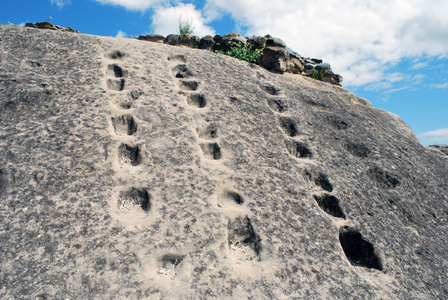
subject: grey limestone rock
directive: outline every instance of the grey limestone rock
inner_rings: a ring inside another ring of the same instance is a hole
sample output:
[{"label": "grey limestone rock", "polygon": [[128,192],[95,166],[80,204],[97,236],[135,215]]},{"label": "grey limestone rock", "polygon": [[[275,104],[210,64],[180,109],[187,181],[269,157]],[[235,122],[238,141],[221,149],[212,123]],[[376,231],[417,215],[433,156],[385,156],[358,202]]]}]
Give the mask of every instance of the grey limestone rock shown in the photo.
[{"label": "grey limestone rock", "polygon": [[295,74],[300,74],[305,71],[304,66],[299,59],[295,58],[291,58],[290,63],[291,67],[290,68],[291,72]]},{"label": "grey limestone rock", "polygon": [[191,39],[191,35],[187,33],[185,33],[181,34],[178,38],[178,44],[181,45],[185,45],[183,46],[189,45],[190,39]]},{"label": "grey limestone rock", "polygon": [[266,47],[280,47],[285,48],[286,46],[286,45],[282,39],[275,37],[271,37],[273,38],[268,38],[266,41]]},{"label": "grey limestone rock", "polygon": [[263,51],[260,61],[260,65],[268,69],[278,72],[285,72],[288,70],[289,56],[288,52],[284,48],[280,47],[266,47]]},{"label": "grey limestone rock", "polygon": [[233,42],[239,44],[246,45],[247,41],[247,39],[245,37],[241,36],[238,36],[234,37],[230,40]]},{"label": "grey limestone rock", "polygon": [[201,38],[199,45],[199,49],[211,50],[213,47],[215,43],[212,37],[210,36],[205,36]]},{"label": "grey limestone rock", "polygon": [[179,43],[179,35],[175,34],[170,34],[167,36],[166,37],[164,41],[165,44],[174,45],[178,45]]},{"label": "grey limestone rock", "polygon": [[153,42],[163,43],[165,39],[165,36],[158,34],[151,34],[147,35],[141,35],[137,38],[140,40],[143,40]]},{"label": "grey limestone rock", "polygon": [[328,63],[320,63],[314,67],[316,68],[314,69],[321,70],[331,70],[330,64]]},{"label": "grey limestone rock", "polygon": [[79,31],[75,30],[74,30],[70,27],[65,28],[61,26],[57,25],[54,25],[49,22],[40,22],[36,23],[27,23],[26,22],[25,27],[29,27],[39,29],[44,29],[57,30],[70,32],[75,33],[79,33]]},{"label": "grey limestone rock", "polygon": [[266,43],[266,39],[265,37],[257,36],[259,37],[254,36],[254,37],[248,39],[247,42],[251,44],[257,49],[263,49],[265,47]]},{"label": "grey limestone rock", "polygon": [[192,48],[199,48],[201,38],[198,36],[192,36],[190,39],[189,43],[189,47]]},{"label": "grey limestone rock", "polygon": [[[206,51],[163,44],[29,28],[20,26],[0,25],[1,48],[0,61],[0,299],[448,299],[448,229],[448,156],[436,149],[422,146],[412,131],[398,116],[374,107],[366,100],[341,87],[301,76],[273,73],[256,65]],[[122,86],[108,85],[109,80],[124,81]]]}]

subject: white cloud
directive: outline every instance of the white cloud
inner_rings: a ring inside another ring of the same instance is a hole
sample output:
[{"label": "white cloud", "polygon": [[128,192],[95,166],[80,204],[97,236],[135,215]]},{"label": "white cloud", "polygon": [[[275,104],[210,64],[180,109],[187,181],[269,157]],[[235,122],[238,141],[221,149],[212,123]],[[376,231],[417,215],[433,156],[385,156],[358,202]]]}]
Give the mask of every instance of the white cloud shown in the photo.
[{"label": "white cloud", "polygon": [[437,144],[448,144],[448,128],[442,128],[444,129],[440,129],[420,134],[418,136],[422,144],[426,145]]},{"label": "white cloud", "polygon": [[423,133],[418,135],[419,138],[422,143],[427,145],[432,144],[448,144],[448,128],[444,128],[432,131]]},{"label": "white cloud", "polygon": [[428,63],[426,62],[422,63],[417,63],[412,66],[412,69],[415,70],[424,68],[424,67],[428,66]]},{"label": "white cloud", "polygon": [[238,0],[207,0],[204,15],[215,19],[219,13],[229,13],[239,25],[247,28],[245,35],[264,35],[268,33],[283,39],[289,47],[306,56],[318,57],[330,62],[334,71],[344,76],[344,85],[357,86],[374,83],[383,80],[395,64],[402,58],[426,55],[431,56],[442,56],[448,54],[448,19],[445,14],[448,9],[448,0],[391,0],[387,1],[327,0],[279,0],[275,1],[265,0],[242,1]]},{"label": "white cloud", "polygon": [[444,83],[436,84],[431,84],[430,87],[436,89],[447,89],[448,87],[448,82]]},{"label": "white cloud", "polygon": [[158,5],[165,3],[169,4],[171,2],[168,0],[95,0],[103,4],[110,4],[120,6],[122,6],[129,10],[137,10],[144,11]]},{"label": "white cloud", "polygon": [[71,1],[69,0],[50,0],[50,1],[52,5],[56,5],[60,8],[66,5],[71,4]]},{"label": "white cloud", "polygon": [[447,138],[448,140],[448,128],[445,128],[436,130],[428,132],[427,132],[420,134],[420,136],[437,137]]},{"label": "white cloud", "polygon": [[128,35],[124,32],[120,30],[119,30],[115,37],[118,38],[126,38],[127,36]]},{"label": "white cloud", "polygon": [[182,4],[182,3],[177,6],[171,7],[160,7],[155,9],[153,17],[152,28],[154,33],[165,35],[179,32],[179,19],[181,16],[183,21],[191,21],[193,29],[193,35],[203,36],[208,35],[214,35],[215,33],[214,29],[206,25],[206,21],[199,10],[196,10],[194,4]]},{"label": "white cloud", "polygon": [[409,86],[403,86],[405,87],[401,87],[392,89],[385,91],[385,93],[390,93],[388,94],[398,92],[404,90],[412,88]]}]

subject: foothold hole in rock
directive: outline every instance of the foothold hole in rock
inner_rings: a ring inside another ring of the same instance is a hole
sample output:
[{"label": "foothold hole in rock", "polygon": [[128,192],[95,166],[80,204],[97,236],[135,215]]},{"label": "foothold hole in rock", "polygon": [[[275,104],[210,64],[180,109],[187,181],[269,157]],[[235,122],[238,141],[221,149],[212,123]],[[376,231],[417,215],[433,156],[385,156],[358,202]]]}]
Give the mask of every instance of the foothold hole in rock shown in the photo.
[{"label": "foothold hole in rock", "polygon": [[387,171],[383,170],[377,166],[369,167],[369,168],[367,172],[368,176],[373,180],[376,181],[378,186],[382,188],[394,188],[400,184],[400,181],[394,176],[387,172]]},{"label": "foothold hole in rock", "polygon": [[310,158],[312,157],[312,153],[306,145],[300,142],[299,142],[292,140],[286,140],[285,142],[287,150],[288,150],[289,154],[295,157],[300,158]]},{"label": "foothold hole in rock", "polygon": [[181,89],[185,90],[196,91],[198,89],[199,85],[200,84],[196,81],[181,81]]},{"label": "foothold hole in rock", "polygon": [[315,184],[320,187],[324,190],[330,192],[334,191],[333,190],[333,187],[329,180],[327,175],[322,173],[320,173],[315,179],[314,177]]},{"label": "foothold hole in rock", "polygon": [[117,104],[121,107],[119,108],[126,109],[131,109],[133,105],[133,102],[131,101],[122,101]]},{"label": "foothold hole in rock", "polygon": [[244,198],[239,194],[235,192],[231,191],[226,191],[223,196],[224,198],[232,201],[236,203],[237,204],[242,205],[244,202]]},{"label": "foothold hole in rock", "polygon": [[170,55],[167,59],[170,61],[177,61],[185,63],[186,61],[186,57],[183,55]]},{"label": "foothold hole in rock", "polygon": [[40,67],[42,66],[40,62],[34,61],[27,61],[27,64],[32,67]]},{"label": "foothold hole in rock", "polygon": [[129,115],[123,115],[119,117],[111,117],[111,121],[116,135],[133,135],[136,133],[137,129],[137,125],[135,121],[134,120],[133,116],[128,114]]},{"label": "foothold hole in rock", "polygon": [[199,108],[203,108],[206,106],[207,102],[203,94],[192,94],[190,96],[189,94],[187,101],[190,106],[195,106]]},{"label": "foothold hole in rock", "polygon": [[124,191],[119,192],[118,205],[119,210],[128,210],[132,206],[139,206],[143,211],[147,212],[150,210],[151,202],[150,204],[151,197],[147,190],[143,188],[131,188],[130,190]]},{"label": "foothold hole in rock", "polygon": [[109,64],[107,68],[107,74],[109,75],[113,75],[115,77],[120,78],[118,77],[123,77],[124,75],[123,69],[116,64]]},{"label": "foothold hole in rock", "polygon": [[286,108],[282,101],[278,99],[267,99],[268,106],[269,106],[272,111],[276,112],[281,113],[287,110],[286,109]]},{"label": "foothold hole in rock", "polygon": [[353,143],[349,142],[345,144],[345,149],[350,153],[355,156],[362,158],[366,158],[371,152],[369,148],[367,148],[364,144],[358,143]]},{"label": "foothold hole in rock", "polygon": [[279,117],[279,123],[281,128],[288,136],[293,137],[298,135],[298,131],[296,125],[293,121],[293,120],[287,117]]},{"label": "foothold hole in rock", "polygon": [[272,95],[279,95],[280,93],[280,89],[277,88],[273,86],[269,85],[265,86],[263,86],[262,89],[263,90],[269,94]]},{"label": "foothold hole in rock", "polygon": [[344,252],[347,258],[351,264],[355,266],[359,266],[376,269],[382,271],[383,267],[380,258],[376,254],[373,245],[369,242],[364,239],[361,233],[354,229],[346,226],[340,228],[339,233],[339,239]]},{"label": "foothold hole in rock", "polygon": [[139,90],[132,90],[134,91],[130,91],[128,95],[129,99],[133,100],[137,100],[142,95],[144,95],[144,92]]},{"label": "foothold hole in rock", "polygon": [[112,90],[121,91],[124,89],[125,81],[124,79],[108,79],[107,82],[107,87]]},{"label": "foothold hole in rock", "polygon": [[200,146],[203,152],[205,158],[216,160],[220,159],[221,157],[221,150],[218,144],[216,143],[203,143],[205,144],[200,144]]},{"label": "foothold hole in rock", "polygon": [[329,214],[334,217],[346,219],[345,214],[344,214],[340,205],[339,199],[331,195],[327,194],[323,195],[315,195],[313,196],[319,206],[322,210],[328,214]]},{"label": "foothold hole in rock", "polygon": [[[242,248],[247,247],[250,249],[252,249],[259,261],[260,259],[260,253],[262,248],[261,243],[261,239],[258,234],[256,234],[254,229],[249,218],[247,217],[238,217],[233,220],[229,220],[228,225],[228,243],[230,248],[236,251],[240,250]],[[251,255],[248,259],[252,259]]]},{"label": "foothold hole in rock", "polygon": [[328,125],[334,129],[339,130],[344,130],[348,128],[349,126],[349,124],[340,118],[336,116],[329,116],[328,115],[327,120]]},{"label": "foothold hole in rock", "polygon": [[175,73],[175,77],[178,78],[187,78],[193,76],[192,72],[187,68],[185,64],[179,64],[181,65],[177,65],[173,70]]},{"label": "foothold hole in rock", "polygon": [[125,56],[126,54],[123,52],[119,50],[115,50],[110,52],[105,56],[111,59],[119,59]]},{"label": "foothold hole in rock", "polygon": [[198,134],[199,137],[203,139],[213,139],[218,137],[218,129],[216,125],[212,124],[211,124],[205,128],[201,128],[196,130]]},{"label": "foothold hole in rock", "polygon": [[229,98],[230,102],[233,104],[241,104],[241,100],[236,97],[232,96],[230,97]]},{"label": "foothold hole in rock", "polygon": [[172,254],[167,254],[159,258],[160,264],[160,266],[158,270],[158,273],[164,275],[169,275],[173,276],[177,275],[177,270],[179,266],[182,262],[185,256],[186,255]]},{"label": "foothold hole in rock", "polygon": [[133,147],[126,144],[121,144],[119,147],[118,152],[119,160],[121,163],[128,164],[132,164],[130,165],[135,166],[139,165],[140,161],[140,157],[139,153],[140,151],[139,146],[135,146]]}]

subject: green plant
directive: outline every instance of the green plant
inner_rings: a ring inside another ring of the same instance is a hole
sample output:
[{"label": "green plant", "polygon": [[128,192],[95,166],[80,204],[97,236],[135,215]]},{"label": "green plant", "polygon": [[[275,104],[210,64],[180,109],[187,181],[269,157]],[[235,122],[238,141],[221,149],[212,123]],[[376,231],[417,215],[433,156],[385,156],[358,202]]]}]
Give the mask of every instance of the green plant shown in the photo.
[{"label": "green plant", "polygon": [[325,74],[325,70],[321,69],[322,70],[316,70],[312,73],[308,76],[316,80],[324,81],[326,78]]},{"label": "green plant", "polygon": [[183,21],[182,19],[182,15],[180,15],[179,18],[179,31],[180,35],[185,34],[192,34],[194,29],[194,26],[192,26],[192,22],[193,23],[191,19],[186,21]]},{"label": "green plant", "polygon": [[52,19],[51,15],[48,20],[45,22],[49,23],[50,23],[50,22]]},{"label": "green plant", "polygon": [[250,63],[254,63],[258,61],[261,55],[261,49],[257,49],[252,45],[247,45],[249,44],[243,45],[238,43],[230,42],[222,49],[215,52],[223,54],[233,57],[250,62]]},{"label": "green plant", "polygon": [[8,21],[8,25],[14,25],[14,24]]}]

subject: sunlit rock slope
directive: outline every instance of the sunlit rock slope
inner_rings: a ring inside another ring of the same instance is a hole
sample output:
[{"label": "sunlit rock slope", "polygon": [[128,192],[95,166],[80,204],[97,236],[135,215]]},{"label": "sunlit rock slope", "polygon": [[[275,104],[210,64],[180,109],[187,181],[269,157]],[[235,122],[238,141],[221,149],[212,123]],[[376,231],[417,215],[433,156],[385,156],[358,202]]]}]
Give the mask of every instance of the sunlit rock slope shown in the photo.
[{"label": "sunlit rock slope", "polygon": [[12,26],[0,26],[0,286],[0,299],[359,299],[448,299],[448,206],[447,202],[448,156],[422,146],[408,126],[397,116],[379,109],[343,88],[300,76],[275,74],[243,61],[211,52],[129,39],[120,39]]}]

